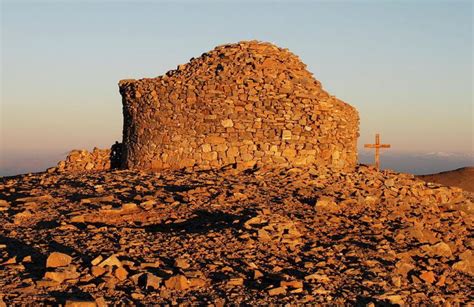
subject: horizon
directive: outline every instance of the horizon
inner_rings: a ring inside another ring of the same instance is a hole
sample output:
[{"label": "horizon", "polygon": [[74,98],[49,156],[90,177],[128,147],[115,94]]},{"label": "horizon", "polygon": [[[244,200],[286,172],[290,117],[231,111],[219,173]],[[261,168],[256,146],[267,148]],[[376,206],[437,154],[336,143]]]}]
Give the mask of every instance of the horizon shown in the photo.
[{"label": "horizon", "polygon": [[[369,163],[373,157],[373,152],[362,148],[365,143],[373,143],[374,133],[381,133],[381,142],[391,144],[392,148],[381,152],[382,167],[410,173],[432,173],[459,167],[474,165],[472,89],[472,3],[468,1],[429,3],[425,1],[384,3],[358,2],[337,3],[317,2],[260,2],[253,4],[250,11],[240,3],[147,2],[134,5],[129,3],[75,3],[2,1],[2,79],[0,176],[40,171],[53,166],[71,150],[77,148],[109,148],[116,140],[121,141],[122,124],[121,101],[117,84],[120,79],[156,77],[221,44],[250,39],[269,41],[288,49],[300,58],[328,92],[355,107],[360,114],[359,163]],[[216,17],[203,20],[202,11]],[[429,157],[432,152],[449,154]]]},{"label": "horizon", "polygon": [[[381,170],[391,170],[402,173],[410,173],[416,175],[424,175],[459,169],[465,167],[474,167],[474,153],[438,152],[406,152],[394,150],[385,150],[381,149]],[[91,151],[92,147],[86,148],[74,148],[55,154],[41,154],[37,157],[32,157],[31,155],[23,153],[10,157],[6,157],[6,161],[10,160],[17,163],[5,163],[11,167],[0,167],[0,177],[6,177],[32,173],[43,172],[48,168],[56,166],[58,162],[65,159],[69,151],[84,149]],[[373,150],[363,149],[359,143],[358,158],[358,164],[372,165],[374,162],[374,154]]]}]

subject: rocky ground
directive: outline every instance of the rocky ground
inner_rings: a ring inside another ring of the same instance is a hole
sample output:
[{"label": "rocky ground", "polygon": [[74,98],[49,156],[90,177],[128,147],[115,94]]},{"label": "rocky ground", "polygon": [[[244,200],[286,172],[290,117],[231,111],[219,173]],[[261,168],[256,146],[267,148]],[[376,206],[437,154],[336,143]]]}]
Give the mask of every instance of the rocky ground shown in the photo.
[{"label": "rocky ground", "polygon": [[410,175],[376,171],[366,166],[359,166],[354,173],[336,173],[312,169],[259,169],[238,171],[231,168],[203,171],[166,171],[159,173],[128,171],[102,171],[78,174],[64,173],[42,173],[0,179],[0,305],[23,304],[65,304],[71,306],[104,306],[111,303],[139,304],[158,303],[202,303],[220,306],[225,304],[306,303],[378,305],[383,303],[400,304],[473,303],[473,249],[472,226],[473,208],[471,196],[459,189],[443,187],[423,182]]}]

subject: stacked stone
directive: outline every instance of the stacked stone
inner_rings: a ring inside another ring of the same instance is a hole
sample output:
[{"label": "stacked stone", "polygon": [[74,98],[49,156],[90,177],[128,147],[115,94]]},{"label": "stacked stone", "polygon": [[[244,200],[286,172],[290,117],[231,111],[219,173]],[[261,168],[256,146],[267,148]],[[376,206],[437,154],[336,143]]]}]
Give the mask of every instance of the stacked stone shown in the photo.
[{"label": "stacked stone", "polygon": [[75,172],[92,171],[107,170],[111,168],[111,158],[110,160],[111,153],[111,149],[102,149],[94,148],[92,152],[83,149],[81,150],[72,150],[68,155],[65,160],[59,162],[57,167],[47,170],[50,172],[58,171],[56,172]]},{"label": "stacked stone", "polygon": [[124,122],[123,137],[124,148],[122,166],[127,168],[148,169],[178,168],[196,166],[206,168],[213,168],[235,163],[243,168],[265,165],[295,166],[316,165],[339,169],[351,169],[356,165],[357,157],[356,145],[359,119],[357,111],[351,106],[332,96],[322,89],[321,83],[314,79],[299,58],[287,50],[268,43],[250,41],[220,46],[158,78],[120,81],[119,86],[123,101]]}]

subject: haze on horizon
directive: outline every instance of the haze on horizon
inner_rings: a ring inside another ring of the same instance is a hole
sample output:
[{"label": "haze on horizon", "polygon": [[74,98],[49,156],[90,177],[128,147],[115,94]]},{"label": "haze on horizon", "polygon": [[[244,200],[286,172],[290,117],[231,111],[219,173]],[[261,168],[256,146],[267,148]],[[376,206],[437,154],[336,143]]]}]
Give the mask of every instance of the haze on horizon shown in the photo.
[{"label": "haze on horizon", "polygon": [[428,173],[474,164],[472,78],[472,22],[473,6],[470,1],[431,2],[425,1],[399,2],[313,2],[307,1],[249,2],[185,1],[175,2],[79,2],[1,1],[1,18],[1,93],[0,176],[43,170],[56,164],[70,150],[76,148],[108,148],[115,140],[121,140],[122,124],[122,106],[117,84],[120,79],[155,77],[221,44],[254,39],[272,42],[297,54],[328,91],[357,108],[361,119],[359,145],[361,162],[369,163],[373,153],[363,149],[363,144],[373,142],[375,132],[381,133],[382,142],[392,144],[392,149],[382,151],[382,163],[386,167],[405,172]]}]

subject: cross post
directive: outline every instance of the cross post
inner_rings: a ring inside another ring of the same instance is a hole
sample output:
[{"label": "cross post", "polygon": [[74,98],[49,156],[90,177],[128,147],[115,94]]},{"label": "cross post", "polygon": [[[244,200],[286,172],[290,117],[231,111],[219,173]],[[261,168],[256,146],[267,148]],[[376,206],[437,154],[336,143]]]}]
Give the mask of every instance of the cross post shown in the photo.
[{"label": "cross post", "polygon": [[380,135],[377,133],[375,136],[375,144],[365,144],[364,147],[367,148],[375,148],[375,166],[377,170],[380,168],[380,151],[379,153],[380,148],[389,148],[392,146],[389,144],[380,144]]}]

